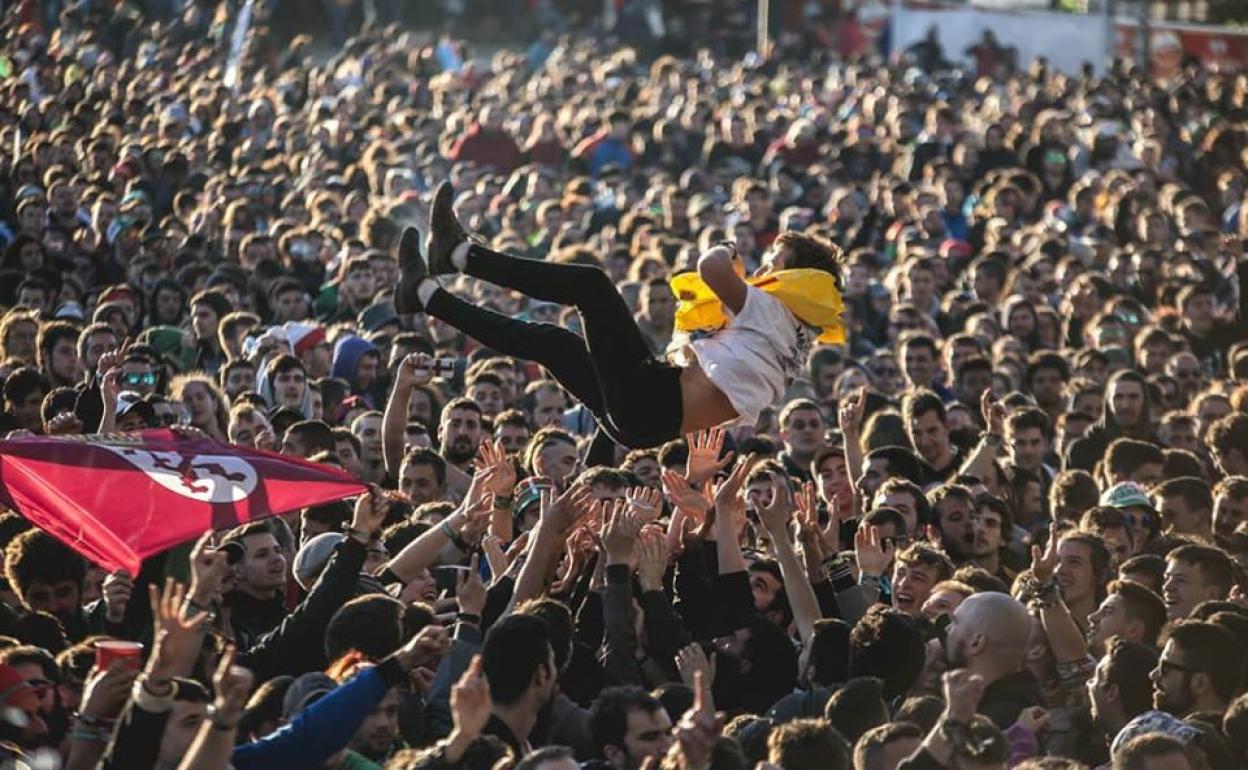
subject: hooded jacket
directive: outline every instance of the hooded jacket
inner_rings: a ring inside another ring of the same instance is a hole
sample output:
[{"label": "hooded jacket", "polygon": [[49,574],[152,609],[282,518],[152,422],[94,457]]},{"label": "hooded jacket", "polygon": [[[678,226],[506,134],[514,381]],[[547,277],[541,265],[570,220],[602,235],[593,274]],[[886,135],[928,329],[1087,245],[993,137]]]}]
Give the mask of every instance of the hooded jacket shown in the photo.
[{"label": "hooded jacket", "polygon": [[375,406],[371,401],[371,394],[360,387],[358,380],[358,367],[361,360],[367,353],[378,353],[377,348],[370,342],[358,336],[350,335],[339,339],[335,345],[333,354],[331,376],[349,382],[352,393],[370,399],[370,406]]}]

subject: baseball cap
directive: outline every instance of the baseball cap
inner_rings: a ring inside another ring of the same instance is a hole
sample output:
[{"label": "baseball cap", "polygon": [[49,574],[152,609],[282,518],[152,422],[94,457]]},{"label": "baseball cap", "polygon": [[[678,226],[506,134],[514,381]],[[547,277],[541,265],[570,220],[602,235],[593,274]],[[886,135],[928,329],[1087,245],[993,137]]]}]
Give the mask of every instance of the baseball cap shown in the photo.
[{"label": "baseball cap", "polygon": [[1135,717],[1122,728],[1112,741],[1111,756],[1121,751],[1133,738],[1150,733],[1160,733],[1176,739],[1185,744],[1190,743],[1198,734],[1198,730],[1175,716],[1167,712],[1154,710],[1145,712]]},{"label": "baseball cap", "polygon": [[118,394],[116,409],[116,418],[120,419],[132,412],[139,414],[147,424],[152,425],[157,421],[154,409],[151,404],[145,401],[139,393],[132,391],[123,391]]},{"label": "baseball cap", "polygon": [[1136,482],[1121,482],[1111,487],[1102,494],[1099,503],[1103,506],[1118,508],[1142,507],[1152,509],[1153,505],[1145,489]]},{"label": "baseball cap", "polygon": [[521,481],[517,486],[515,492],[515,507],[514,512],[516,517],[522,516],[530,505],[540,503],[541,494],[543,490],[555,490],[554,481],[546,477],[530,477]]}]

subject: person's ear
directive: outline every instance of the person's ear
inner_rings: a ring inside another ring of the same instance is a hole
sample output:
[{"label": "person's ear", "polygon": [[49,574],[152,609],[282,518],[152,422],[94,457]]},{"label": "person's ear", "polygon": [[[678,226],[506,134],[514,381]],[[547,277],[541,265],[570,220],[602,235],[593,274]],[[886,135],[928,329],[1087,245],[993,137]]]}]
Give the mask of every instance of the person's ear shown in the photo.
[{"label": "person's ear", "polygon": [[981,633],[970,635],[967,646],[967,652],[971,655],[978,655],[983,653],[986,649],[988,645],[988,640],[987,636]]},{"label": "person's ear", "polygon": [[605,760],[614,767],[627,766],[625,753],[620,747],[608,744],[603,746],[602,753]]}]

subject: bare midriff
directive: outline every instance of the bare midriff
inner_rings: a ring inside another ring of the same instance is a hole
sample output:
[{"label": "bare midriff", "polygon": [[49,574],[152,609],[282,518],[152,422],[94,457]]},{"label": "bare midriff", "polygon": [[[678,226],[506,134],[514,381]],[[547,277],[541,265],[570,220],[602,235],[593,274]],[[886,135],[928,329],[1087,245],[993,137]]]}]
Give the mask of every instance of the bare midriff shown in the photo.
[{"label": "bare midriff", "polygon": [[684,367],[680,377],[683,415],[681,428],[682,434],[711,428],[737,419],[738,415],[727,397],[709,378],[701,367],[695,356],[690,355],[690,364]]}]

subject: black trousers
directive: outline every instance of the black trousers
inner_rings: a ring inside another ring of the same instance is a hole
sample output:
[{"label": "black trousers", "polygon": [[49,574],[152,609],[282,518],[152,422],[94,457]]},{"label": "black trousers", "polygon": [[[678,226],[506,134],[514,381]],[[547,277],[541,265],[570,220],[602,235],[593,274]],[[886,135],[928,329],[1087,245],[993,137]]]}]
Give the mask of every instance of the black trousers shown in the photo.
[{"label": "black trousers", "polygon": [[585,339],[558,325],[518,320],[465,302],[446,291],[437,291],[427,304],[426,311],[500,353],[540,363],[576,399],[582,402],[595,415],[600,427],[618,443],[630,448],[650,448],[680,436],[683,412],[679,379],[682,369],[653,356],[626,304],[603,271],[597,267],[536,261],[494,252],[474,243],[468,251],[466,274],[520,292],[533,299],[577,307]]}]

